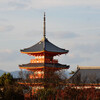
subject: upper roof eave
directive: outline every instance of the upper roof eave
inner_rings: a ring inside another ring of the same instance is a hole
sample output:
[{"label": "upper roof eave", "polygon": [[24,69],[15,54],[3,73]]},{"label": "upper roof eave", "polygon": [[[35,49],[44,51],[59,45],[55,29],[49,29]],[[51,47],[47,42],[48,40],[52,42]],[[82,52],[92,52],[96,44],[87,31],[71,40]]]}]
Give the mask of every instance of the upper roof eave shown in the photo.
[{"label": "upper roof eave", "polygon": [[65,51],[67,52],[52,52],[44,50],[43,51],[31,52],[26,52],[20,51],[21,53],[33,55],[38,54],[48,53],[48,54],[52,53],[50,54],[54,55],[66,54],[70,51],[68,50]]}]

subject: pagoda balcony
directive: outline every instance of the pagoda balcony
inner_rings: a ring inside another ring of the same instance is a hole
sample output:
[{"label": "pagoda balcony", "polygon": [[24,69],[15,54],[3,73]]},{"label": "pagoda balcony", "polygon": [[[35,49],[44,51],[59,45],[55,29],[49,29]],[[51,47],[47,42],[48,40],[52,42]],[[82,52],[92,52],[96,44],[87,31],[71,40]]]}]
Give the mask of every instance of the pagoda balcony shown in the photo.
[{"label": "pagoda balcony", "polygon": [[30,63],[45,63],[43,62],[50,63],[58,63],[58,60],[56,59],[51,60],[49,59],[45,59],[45,60],[42,58],[38,59],[31,59]]}]

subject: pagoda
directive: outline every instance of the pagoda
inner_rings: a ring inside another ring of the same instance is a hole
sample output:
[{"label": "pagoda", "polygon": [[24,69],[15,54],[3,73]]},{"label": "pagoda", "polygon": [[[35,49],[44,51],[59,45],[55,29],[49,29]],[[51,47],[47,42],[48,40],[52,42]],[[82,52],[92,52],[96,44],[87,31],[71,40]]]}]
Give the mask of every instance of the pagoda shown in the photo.
[{"label": "pagoda", "polygon": [[69,65],[64,65],[57,62],[59,61],[53,58],[56,56],[58,56],[62,54],[66,54],[70,51],[68,50],[66,50],[58,47],[49,41],[46,37],[46,23],[45,12],[44,15],[43,30],[43,37],[41,41],[40,41],[36,44],[28,48],[26,48],[22,50],[20,50],[21,52],[22,53],[30,55],[35,57],[35,59],[31,59],[30,62],[31,63],[19,65],[20,70],[21,69],[25,69],[29,71],[30,72],[34,72],[29,75],[30,80],[35,80],[30,84],[31,83],[27,83],[27,85],[31,85],[32,89],[33,90],[42,89],[40,88],[45,88],[44,80],[47,78],[50,78],[51,76],[52,75],[48,73],[52,72],[53,72],[53,73],[60,70],[64,69],[68,69],[69,67]]}]

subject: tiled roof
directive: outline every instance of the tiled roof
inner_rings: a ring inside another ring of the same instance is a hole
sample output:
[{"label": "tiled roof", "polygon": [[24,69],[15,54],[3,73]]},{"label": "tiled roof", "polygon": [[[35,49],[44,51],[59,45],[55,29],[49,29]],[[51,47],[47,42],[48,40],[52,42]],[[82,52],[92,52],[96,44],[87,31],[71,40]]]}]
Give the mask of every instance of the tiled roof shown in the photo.
[{"label": "tiled roof", "polygon": [[58,47],[50,42],[49,42],[47,38],[43,39],[41,41],[34,45],[28,48],[26,48],[20,51],[23,52],[28,52],[26,53],[31,52],[39,52],[44,50],[49,52],[53,52],[57,53],[55,52],[60,53],[68,53],[69,51],[70,50],[66,50]]},{"label": "tiled roof", "polygon": [[79,83],[98,83],[99,82],[100,84],[100,66],[97,67],[97,66],[92,67],[94,66],[90,67],[92,66],[87,67],[89,66],[85,67],[87,66],[79,66],[77,70],[74,74],[69,80],[69,82],[70,82],[74,83],[75,81],[75,83],[79,81],[81,82]]}]

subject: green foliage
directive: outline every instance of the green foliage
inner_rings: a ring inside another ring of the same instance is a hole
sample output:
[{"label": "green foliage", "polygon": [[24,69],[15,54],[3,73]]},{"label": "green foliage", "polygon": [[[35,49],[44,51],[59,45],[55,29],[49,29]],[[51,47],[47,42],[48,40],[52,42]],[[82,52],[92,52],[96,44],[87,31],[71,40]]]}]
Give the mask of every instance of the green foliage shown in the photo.
[{"label": "green foliage", "polygon": [[[47,89],[41,89],[37,91],[37,95],[38,99],[39,100],[55,100],[56,93],[57,91],[53,89],[49,88]],[[49,98],[50,99],[48,99],[48,98]]]},{"label": "green foliage", "polygon": [[0,86],[4,86],[10,84],[12,84],[13,80],[13,76],[9,73],[6,74],[5,72],[0,78]]}]

